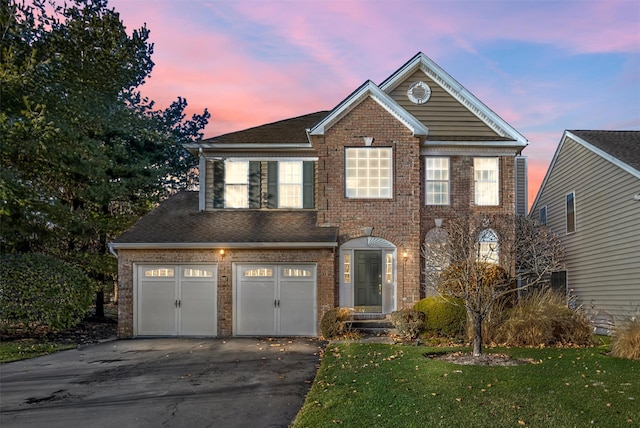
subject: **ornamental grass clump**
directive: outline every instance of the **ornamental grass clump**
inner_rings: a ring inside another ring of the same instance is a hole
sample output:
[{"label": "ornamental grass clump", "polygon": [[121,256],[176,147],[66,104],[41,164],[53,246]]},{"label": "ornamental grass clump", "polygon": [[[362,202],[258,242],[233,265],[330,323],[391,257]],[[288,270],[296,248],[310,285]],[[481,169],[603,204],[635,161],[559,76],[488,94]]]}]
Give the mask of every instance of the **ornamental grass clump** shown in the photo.
[{"label": "ornamental grass clump", "polygon": [[329,310],[324,314],[320,325],[322,334],[325,339],[332,339],[340,337],[346,334],[349,329],[348,327],[349,323],[353,318],[353,311],[348,308],[335,307]]},{"label": "ornamental grass clump", "polygon": [[586,316],[580,311],[574,311],[567,307],[565,297],[559,293],[547,288],[532,291],[527,297],[523,299],[513,308],[506,312],[504,321],[498,328],[496,334],[496,341],[505,345],[523,347],[568,345],[587,346],[592,344],[592,327]]},{"label": "ornamental grass clump", "polygon": [[611,339],[611,355],[615,357],[634,360],[640,360],[640,319],[636,318],[623,325],[621,328],[616,329]]}]

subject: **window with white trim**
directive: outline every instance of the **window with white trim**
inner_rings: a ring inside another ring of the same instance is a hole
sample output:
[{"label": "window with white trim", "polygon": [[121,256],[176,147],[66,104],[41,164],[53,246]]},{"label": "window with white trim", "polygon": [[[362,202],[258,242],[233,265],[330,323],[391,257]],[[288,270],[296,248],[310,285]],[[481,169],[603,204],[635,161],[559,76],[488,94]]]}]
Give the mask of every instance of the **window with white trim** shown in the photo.
[{"label": "window with white trim", "polygon": [[495,231],[491,229],[485,229],[480,232],[478,239],[478,255],[477,260],[481,262],[494,263],[498,264],[498,239],[497,235]]},{"label": "window with white trim", "polygon": [[475,205],[490,206],[494,206],[499,204],[499,159],[496,157],[480,157],[474,159],[474,175]]},{"label": "window with white trim", "polygon": [[278,169],[279,167],[278,176],[279,180],[278,189],[278,206],[281,208],[302,208],[303,204],[303,163],[300,161],[278,161]]},{"label": "window with white trim", "polygon": [[574,233],[576,229],[575,206],[575,191],[566,195],[566,234]]},{"label": "window with white trim", "polygon": [[343,273],[344,275],[343,282],[347,284],[351,282],[351,254],[346,254],[344,255],[343,266]]},{"label": "window with white trim", "polygon": [[389,199],[392,197],[392,148],[386,147],[377,148],[371,147],[365,147],[361,148],[345,148],[345,197],[356,199],[368,199],[366,198]]},{"label": "window with white trim", "polygon": [[224,176],[225,174],[224,183],[225,194],[224,201],[225,208],[248,208],[249,204],[249,162],[245,161],[226,161],[225,163]]},{"label": "window with white trim", "polygon": [[385,257],[385,279],[386,283],[393,283],[393,255],[391,254],[386,254]]},{"label": "window with white trim", "polygon": [[449,157],[426,157],[425,161],[426,181],[425,185],[426,193],[426,205],[449,205],[450,201],[450,192]]}]

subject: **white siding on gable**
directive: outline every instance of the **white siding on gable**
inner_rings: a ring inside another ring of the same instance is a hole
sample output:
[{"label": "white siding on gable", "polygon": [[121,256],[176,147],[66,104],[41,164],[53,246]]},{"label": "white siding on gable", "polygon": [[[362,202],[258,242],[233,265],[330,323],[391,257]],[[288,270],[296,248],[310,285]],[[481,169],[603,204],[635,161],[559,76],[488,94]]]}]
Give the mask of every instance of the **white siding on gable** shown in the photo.
[{"label": "white siding on gable", "polygon": [[[567,256],[568,288],[577,298],[577,302],[593,317],[610,314],[617,323],[626,318],[640,315],[640,204],[632,199],[640,187],[640,179],[625,171],[581,145],[567,138],[558,152],[531,212],[535,218],[542,207],[547,206],[547,226],[562,238]],[[574,233],[565,236],[565,196],[575,191],[576,229]]]}]

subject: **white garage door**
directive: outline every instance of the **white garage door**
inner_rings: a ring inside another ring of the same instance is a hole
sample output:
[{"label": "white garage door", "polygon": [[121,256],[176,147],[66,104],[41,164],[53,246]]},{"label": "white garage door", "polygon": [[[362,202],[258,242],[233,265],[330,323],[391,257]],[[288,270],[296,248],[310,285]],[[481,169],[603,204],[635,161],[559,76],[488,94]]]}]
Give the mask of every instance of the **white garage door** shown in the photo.
[{"label": "white garage door", "polygon": [[316,336],[316,264],[294,265],[287,264],[279,265],[275,264],[269,265],[239,264],[234,266],[234,335],[242,335],[263,336],[267,335],[284,336]]},{"label": "white garage door", "polygon": [[135,316],[137,336],[217,336],[217,265],[139,265],[137,271]]}]

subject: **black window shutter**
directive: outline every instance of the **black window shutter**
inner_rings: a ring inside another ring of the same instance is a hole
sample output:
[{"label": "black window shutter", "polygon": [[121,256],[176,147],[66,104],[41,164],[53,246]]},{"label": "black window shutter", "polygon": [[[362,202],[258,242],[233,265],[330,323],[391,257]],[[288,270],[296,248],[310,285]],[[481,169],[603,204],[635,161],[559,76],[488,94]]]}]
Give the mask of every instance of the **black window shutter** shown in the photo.
[{"label": "black window shutter", "polygon": [[267,208],[277,208],[278,204],[278,161],[268,161],[267,164]]},{"label": "black window shutter", "polygon": [[249,161],[249,208],[254,208],[252,209],[260,208],[260,192],[261,170],[261,161]]},{"label": "black window shutter", "polygon": [[303,164],[303,208],[314,208],[314,161],[304,161]]},{"label": "black window shutter", "polygon": [[224,160],[213,160],[213,208],[224,208]]}]

